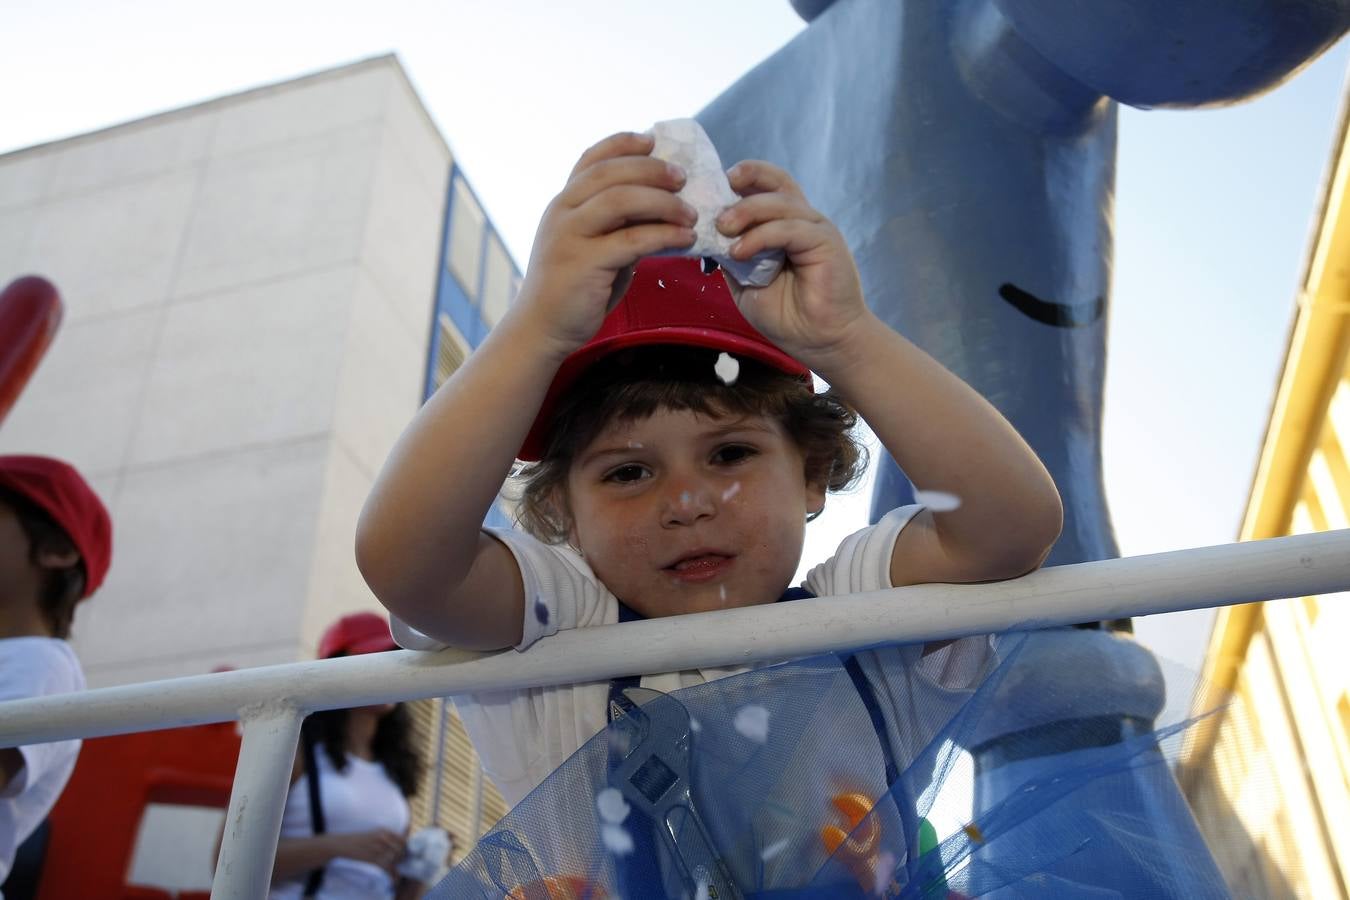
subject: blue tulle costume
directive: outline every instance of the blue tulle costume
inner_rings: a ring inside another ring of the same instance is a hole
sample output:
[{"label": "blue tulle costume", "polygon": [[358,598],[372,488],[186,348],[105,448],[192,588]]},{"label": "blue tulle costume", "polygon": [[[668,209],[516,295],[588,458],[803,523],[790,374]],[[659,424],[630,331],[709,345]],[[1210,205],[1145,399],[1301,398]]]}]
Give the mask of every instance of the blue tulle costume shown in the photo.
[{"label": "blue tulle costume", "polygon": [[[611,694],[611,721],[495,826],[430,895],[437,898],[676,898],[1023,897],[1227,897],[1228,893],[1166,762],[1195,719],[1153,723],[1161,708],[1161,672],[1137,664],[1149,656],[1126,639],[1108,634],[1055,630],[984,639],[976,671],[959,672],[954,689],[948,649],[923,655],[919,647],[887,647],[789,662],[664,695],[617,683]],[[1131,664],[1116,672],[1107,664],[1070,678],[1044,678],[1046,658],[1094,641],[1089,657],[1102,659],[1101,648],[1126,654]]]}]

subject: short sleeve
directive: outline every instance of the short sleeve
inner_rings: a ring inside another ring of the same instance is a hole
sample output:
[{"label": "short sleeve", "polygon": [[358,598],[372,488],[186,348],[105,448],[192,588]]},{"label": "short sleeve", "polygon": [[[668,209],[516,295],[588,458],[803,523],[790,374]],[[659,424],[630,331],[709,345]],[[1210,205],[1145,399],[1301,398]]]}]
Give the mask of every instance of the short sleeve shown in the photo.
[{"label": "short sleeve", "polygon": [[810,570],[805,581],[805,587],[817,596],[830,596],[887,589],[891,587],[890,566],[896,540],[902,530],[924,508],[920,505],[911,505],[892,510],[874,525],[862,529],[846,538],[831,558]]},{"label": "short sleeve", "polygon": [[[83,675],[73,652],[65,642],[48,638],[17,638],[0,641],[0,701],[12,700],[80,691],[85,687]],[[19,748],[24,762],[23,768],[0,792],[0,798],[14,798],[55,771],[68,768],[79,745],[78,740],[27,745]]]},{"label": "short sleeve", "polygon": [[[890,565],[896,540],[901,532],[924,507],[920,505],[910,505],[892,510],[874,525],[860,530],[843,541],[834,556],[809,571],[805,586],[817,596],[832,596],[881,590],[891,588]],[[933,646],[925,656],[923,644],[900,647],[894,651],[906,665],[920,665],[923,677],[945,689],[965,688],[982,678],[992,651],[988,637],[963,639],[942,647]]]},{"label": "short sleeve", "polygon": [[[515,649],[523,651],[540,639],[566,629],[617,622],[617,601],[596,577],[580,554],[568,546],[547,544],[526,533],[509,529],[489,528],[484,531],[507,547],[515,560],[521,574],[524,593],[522,637]],[[396,642],[405,649],[428,651],[445,649],[449,645],[426,635],[394,616],[390,625]]]}]

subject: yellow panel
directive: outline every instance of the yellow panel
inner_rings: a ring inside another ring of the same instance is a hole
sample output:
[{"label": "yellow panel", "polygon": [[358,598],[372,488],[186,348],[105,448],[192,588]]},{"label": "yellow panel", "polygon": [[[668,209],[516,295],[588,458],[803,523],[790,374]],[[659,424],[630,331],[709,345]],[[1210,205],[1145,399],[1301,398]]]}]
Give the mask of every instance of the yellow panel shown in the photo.
[{"label": "yellow panel", "polygon": [[1313,453],[1309,463],[1308,472],[1310,485],[1317,498],[1327,529],[1342,529],[1350,527],[1350,522],[1346,516],[1343,499],[1337,488],[1337,482],[1325,452],[1320,448]]},{"label": "yellow panel", "polygon": [[1328,425],[1327,432],[1342,446],[1350,446],[1350,386],[1343,377],[1338,383],[1328,408]]},{"label": "yellow panel", "polygon": [[1297,847],[1297,859],[1276,860],[1280,870],[1291,886],[1306,897],[1343,897],[1343,887],[1331,861],[1321,820],[1311,791],[1301,748],[1291,724],[1277,669],[1267,641],[1258,636],[1249,645],[1246,673],[1254,707],[1259,711],[1260,723],[1282,800],[1283,814],[1287,817],[1289,836],[1281,839],[1278,846],[1268,846],[1273,851],[1281,851],[1286,847]]},{"label": "yellow panel", "polygon": [[[1343,509],[1346,504],[1345,498],[1350,497],[1350,466],[1344,449],[1346,445],[1337,435],[1334,423],[1329,423],[1324,426],[1320,441],[1320,448],[1342,501]],[[1350,397],[1345,386],[1345,382],[1341,381],[1338,387],[1336,396],[1342,399],[1332,403],[1350,401]]]},{"label": "yellow panel", "polygon": [[1327,838],[1341,871],[1350,871],[1350,833],[1332,823],[1350,822],[1350,795],[1342,775],[1341,764],[1331,732],[1332,697],[1324,695],[1313,667],[1306,628],[1302,617],[1294,614],[1295,605],[1285,601],[1276,611],[1267,613],[1267,629],[1277,668],[1298,741],[1314,792],[1313,801],[1321,811],[1321,821],[1328,824]]},{"label": "yellow panel", "polygon": [[1309,533],[1328,530],[1327,519],[1322,507],[1320,500],[1310,481],[1304,487],[1299,505],[1305,509],[1308,523],[1312,526]]}]

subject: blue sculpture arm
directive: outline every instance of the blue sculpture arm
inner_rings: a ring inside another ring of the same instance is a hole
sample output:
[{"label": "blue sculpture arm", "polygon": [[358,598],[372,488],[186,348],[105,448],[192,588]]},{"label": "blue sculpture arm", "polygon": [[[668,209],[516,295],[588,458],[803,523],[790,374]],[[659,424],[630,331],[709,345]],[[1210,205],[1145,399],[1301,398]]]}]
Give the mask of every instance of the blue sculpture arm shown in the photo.
[{"label": "blue sculpture arm", "polygon": [[[1138,103],[1219,103],[1274,86],[1339,36],[1350,21],[1350,0],[1105,0],[1088,4],[1062,0],[793,0],[812,25],[716,99],[698,115],[725,159],[766,158],[793,172],[814,204],[839,225],[855,250],[870,305],[892,326],[923,347],[992,401],[1034,447],[1056,479],[1065,503],[1065,530],[1048,563],[1063,564],[1117,555],[1101,475],[1101,413],[1111,258],[1111,213],[1116,135],[1115,105],[1103,92]],[[884,460],[872,508],[877,515],[907,500],[911,489],[892,462]]]}]

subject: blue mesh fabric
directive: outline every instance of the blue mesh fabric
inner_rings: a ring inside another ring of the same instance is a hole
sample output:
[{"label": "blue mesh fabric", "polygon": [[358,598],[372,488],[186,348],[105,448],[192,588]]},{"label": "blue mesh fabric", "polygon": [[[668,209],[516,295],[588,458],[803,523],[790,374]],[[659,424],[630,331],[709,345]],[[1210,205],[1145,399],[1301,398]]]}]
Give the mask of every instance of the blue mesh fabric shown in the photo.
[{"label": "blue mesh fabric", "polygon": [[[621,822],[606,821],[597,811],[597,796],[615,784],[615,760],[634,746],[633,722],[618,722],[589,741],[495,826],[430,895],[439,899],[614,897],[748,898],[951,897],[1226,897],[1227,891],[1171,774],[1168,759],[1195,720],[1153,723],[1121,712],[1119,680],[1083,672],[1054,679],[1032,677],[1025,667],[1044,663],[1035,653],[1023,654],[1026,635],[1000,636],[955,683],[940,653],[920,657],[919,648],[881,647],[856,654],[867,683],[861,689],[842,657],[831,654],[769,667],[666,695],[633,691],[642,720],[687,725],[687,747],[672,739],[663,759],[687,758],[690,806],[665,833],[633,806]],[[1009,731],[1009,707],[1018,704],[1066,711],[1061,719]],[[735,886],[719,890],[700,859],[700,832]],[[832,851],[822,831],[832,826],[851,833]],[[644,786],[671,795],[681,788],[652,781],[649,765]],[[936,847],[920,838],[924,819],[937,829]],[[887,747],[898,777],[887,784]],[[865,797],[856,826],[847,810]],[[768,724],[763,734],[745,725],[752,721]]]}]

